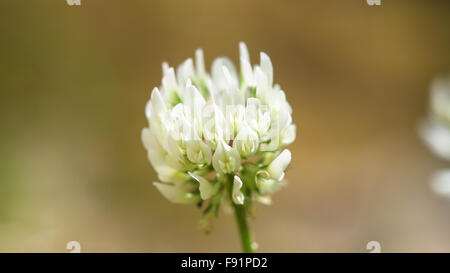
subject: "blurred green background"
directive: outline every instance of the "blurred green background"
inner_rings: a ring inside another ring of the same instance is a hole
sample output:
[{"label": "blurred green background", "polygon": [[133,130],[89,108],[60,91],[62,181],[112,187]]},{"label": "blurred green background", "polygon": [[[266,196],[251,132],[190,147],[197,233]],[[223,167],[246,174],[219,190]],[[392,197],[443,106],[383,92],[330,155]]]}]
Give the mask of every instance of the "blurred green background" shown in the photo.
[{"label": "blurred green background", "polygon": [[196,48],[203,47],[208,67],[215,56],[226,55],[238,62],[238,41],[246,41],[254,64],[259,61],[259,50],[268,53],[274,65],[275,81],[281,85],[294,109],[294,120],[298,127],[296,142],[290,146],[294,157],[287,174],[289,185],[276,194],[272,206],[259,206],[257,218],[249,222],[262,252],[366,252],[366,242],[375,240],[381,243],[382,251],[450,251],[450,200],[436,196],[430,189],[428,181],[432,173],[449,165],[430,153],[417,136],[417,123],[427,110],[429,83],[436,74],[450,72],[450,1],[382,1],[381,6],[368,6],[365,0],[339,1],[330,0],[288,1],[157,1],[81,0],[81,6],[68,6],[65,0],[1,0],[0,8],[0,252],[66,252],[66,242],[74,240],[79,241],[83,252],[155,251],[162,252],[240,251],[234,218],[222,213],[212,234],[206,236],[196,226],[201,212],[194,206],[175,205],[165,200],[151,184],[156,178],[140,140],[140,130],[148,124],[143,111],[152,87],[161,85],[161,62],[167,61],[174,66],[193,55]]}]

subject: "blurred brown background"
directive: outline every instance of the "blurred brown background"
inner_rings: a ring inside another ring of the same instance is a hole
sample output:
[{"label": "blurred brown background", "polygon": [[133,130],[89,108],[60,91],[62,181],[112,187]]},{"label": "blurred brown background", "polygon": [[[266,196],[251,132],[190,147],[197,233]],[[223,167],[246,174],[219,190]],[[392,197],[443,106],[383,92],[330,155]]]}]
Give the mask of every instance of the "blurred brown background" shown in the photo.
[{"label": "blurred brown background", "polygon": [[165,200],[151,184],[156,177],[140,141],[141,128],[146,126],[144,107],[152,88],[160,84],[162,60],[176,65],[194,54],[196,48],[203,47],[208,67],[214,57],[224,55],[238,62],[238,41],[245,41],[251,51],[252,63],[259,62],[259,51],[267,51],[274,65],[275,81],[281,84],[294,108],[294,120],[298,126],[297,139],[291,146],[293,160],[287,173],[289,185],[274,196],[273,206],[259,206],[258,217],[250,223],[262,252],[366,252],[366,242],[378,240],[385,252],[408,251],[450,251],[450,200],[436,196],[430,189],[428,179],[433,172],[449,165],[429,152],[417,136],[416,125],[427,109],[429,82],[436,74],[450,72],[450,1],[383,1],[380,7],[369,7],[364,0],[340,1],[207,1],[81,0],[82,6],[68,6],[65,0],[2,0],[0,4],[0,251],[64,252],[67,241],[79,241],[83,252],[155,251],[162,252],[240,251],[234,218],[224,214],[215,222],[215,231],[207,237],[196,226],[201,212],[194,206],[174,205]]}]

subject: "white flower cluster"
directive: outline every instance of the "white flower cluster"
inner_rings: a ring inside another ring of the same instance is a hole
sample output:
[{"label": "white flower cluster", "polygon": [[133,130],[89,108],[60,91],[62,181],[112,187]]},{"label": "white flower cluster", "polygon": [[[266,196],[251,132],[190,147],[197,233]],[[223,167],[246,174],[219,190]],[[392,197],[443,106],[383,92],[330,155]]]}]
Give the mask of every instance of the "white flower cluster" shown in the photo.
[{"label": "white flower cluster", "polygon": [[199,48],[195,54],[195,62],[190,58],[183,62],[176,70],[163,62],[163,76],[160,88],[154,88],[145,110],[150,125],[142,130],[142,141],[148,152],[148,157],[161,181],[153,183],[167,199],[176,203],[200,203],[204,200],[211,200],[207,210],[215,211],[223,199],[238,205],[248,204],[253,200],[268,201],[268,195],[276,191],[284,181],[284,172],[291,160],[290,151],[281,149],[295,140],[296,128],[292,121],[292,109],[279,85],[273,84],[273,68],[270,58],[261,51],[259,65],[251,66],[247,47],[242,41],[239,45],[240,53],[240,73],[237,72],[233,64],[228,58],[220,57],[214,60],[210,75],[205,69],[203,53]]},{"label": "white flower cluster", "polygon": [[450,77],[439,77],[434,80],[431,87],[430,111],[428,119],[421,124],[420,129],[420,134],[433,152],[439,156],[447,160],[450,160]]}]

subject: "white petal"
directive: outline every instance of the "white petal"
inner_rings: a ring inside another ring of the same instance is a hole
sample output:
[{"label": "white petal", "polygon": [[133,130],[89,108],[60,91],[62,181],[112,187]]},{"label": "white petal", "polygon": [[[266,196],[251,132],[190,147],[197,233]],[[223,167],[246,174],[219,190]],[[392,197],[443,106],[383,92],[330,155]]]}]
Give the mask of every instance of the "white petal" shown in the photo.
[{"label": "white petal", "polygon": [[238,86],[233,84],[233,85],[226,88],[225,93],[226,96],[222,98],[222,104],[223,110],[226,113],[231,110],[231,111],[235,111],[238,109],[232,109],[235,108],[239,108],[234,106],[244,106],[245,101],[244,94],[238,87]]},{"label": "white petal", "polygon": [[151,100],[149,99],[146,104],[145,110],[145,114],[148,120],[150,120],[151,116],[152,108]]},{"label": "white petal", "polygon": [[144,128],[142,131],[141,135],[142,141],[144,145],[148,152],[148,156],[150,161],[153,166],[158,165],[164,164],[164,160],[167,153],[162,147],[158,141],[148,128]]},{"label": "white petal", "polygon": [[270,113],[270,109],[268,105],[261,105],[260,99],[254,98],[248,98],[247,101],[246,114],[245,119],[249,126],[258,133],[261,137],[264,136],[269,128],[271,121]]},{"label": "white petal", "polygon": [[178,87],[176,80],[174,68],[173,67],[169,67],[165,73],[162,80],[162,84],[165,90],[166,89],[177,89]]},{"label": "white petal", "polygon": [[245,43],[241,41],[240,43],[239,41],[239,49],[240,55],[240,59],[243,59],[249,62],[250,61],[248,49]]},{"label": "white petal", "polygon": [[227,58],[223,57],[218,57],[220,58],[216,58],[213,62],[211,72],[212,70],[212,76],[214,83],[220,91],[227,87],[227,81],[224,74],[223,70],[223,66],[225,66],[230,73],[231,77],[235,79],[235,82],[238,82],[238,79],[236,71],[232,62]]},{"label": "white petal", "polygon": [[185,109],[187,113],[187,116],[191,118],[193,120],[200,121],[201,117],[201,111],[205,104],[205,100],[204,98],[195,86],[191,85],[189,85],[189,81],[188,81],[186,89],[186,94],[184,102]]},{"label": "white petal", "polygon": [[241,70],[244,80],[247,85],[248,86],[253,87],[255,86],[255,82],[254,73],[250,63],[249,62],[249,61],[241,57]]},{"label": "white petal", "polygon": [[232,194],[232,198],[234,203],[239,205],[243,205],[244,203],[244,199],[245,199],[244,195],[241,190],[243,184],[239,176],[234,176],[233,187]]},{"label": "white petal", "polygon": [[172,67],[168,68],[165,75],[163,76],[162,81],[162,94],[164,97],[166,102],[170,103],[171,104],[175,104],[180,97],[179,93],[178,92],[179,89],[176,80],[175,73],[174,69]]},{"label": "white petal", "polygon": [[[193,62],[191,58],[188,58],[188,59],[178,66],[176,74],[179,86],[184,87],[189,79],[193,78],[195,74]],[[184,99],[184,93],[183,95],[182,93],[183,97]]]},{"label": "white petal", "polygon": [[269,92],[269,87],[268,80],[266,75],[259,66],[256,66],[254,72],[255,70],[255,74],[256,94],[257,98],[261,99],[264,103],[265,102],[271,98],[268,98]]},{"label": "white petal", "polygon": [[288,110],[289,109],[282,104],[281,104],[279,109],[278,112],[278,126],[279,130],[282,130],[292,123],[292,117]]},{"label": "white petal", "polygon": [[272,63],[269,56],[266,53],[262,52],[260,54],[260,64],[262,71],[266,74],[269,86],[272,86],[273,84],[273,68]]},{"label": "white petal", "polygon": [[281,144],[284,145],[282,146],[291,144],[295,139],[296,137],[296,126],[293,124],[290,125],[281,132]]},{"label": "white petal", "polygon": [[182,167],[178,164],[176,159],[169,156],[166,150],[164,149],[155,136],[148,128],[144,128],[141,135],[143,144],[147,150],[147,155],[150,162],[157,173],[160,180],[164,182],[171,182],[176,183],[183,182],[189,180],[189,176],[185,173],[181,171]]},{"label": "white petal", "polygon": [[182,141],[175,139],[170,135],[164,140],[168,143],[165,145],[167,149],[166,149],[169,155],[165,160],[170,159],[174,161],[173,163],[177,164],[177,162],[180,166],[181,170],[182,170],[186,169],[187,163],[185,161],[183,148],[181,146]]},{"label": "white petal", "polygon": [[207,88],[209,91],[211,98],[210,96],[211,101],[215,103],[219,95],[219,93],[216,86],[210,78],[207,78],[206,80],[206,84]]},{"label": "white petal", "polygon": [[204,59],[203,50],[201,49],[197,49],[195,53],[196,70],[199,75],[203,75],[205,74],[205,70]]},{"label": "white petal", "polygon": [[151,95],[151,101],[152,107],[151,105],[152,115],[157,116],[158,116],[167,111],[167,107],[166,104],[157,87],[155,87],[152,92]]},{"label": "white petal", "polygon": [[222,128],[226,127],[225,126],[225,118],[221,110],[217,106],[214,102],[209,101],[205,105],[202,110],[203,128],[203,135],[208,144],[212,144],[211,148],[216,149],[217,144],[220,138],[221,140],[223,135]]},{"label": "white petal", "polygon": [[162,195],[170,201],[174,203],[184,204],[188,204],[197,203],[200,201],[200,196],[197,195],[189,192],[187,192],[181,187],[169,184],[154,182],[153,185],[158,188]]},{"label": "white petal", "polygon": [[157,173],[160,180],[164,182],[178,184],[183,183],[189,180],[190,180],[190,176],[187,173],[179,171],[173,168],[168,165],[153,165],[154,168]]},{"label": "white petal", "polygon": [[162,69],[163,75],[166,75],[169,68],[170,68],[168,63],[167,62],[163,62],[162,65]]},{"label": "white petal", "polygon": [[222,65],[222,70],[226,81],[227,87],[232,87],[237,86],[237,78],[234,76],[232,76],[228,68],[224,65]]},{"label": "white petal", "polygon": [[151,148],[150,137],[151,132],[150,132],[149,128],[143,128],[141,132],[141,139],[146,150],[152,149]]},{"label": "white petal", "polygon": [[291,160],[291,153],[289,150],[285,149],[274,159],[268,167],[267,170],[269,173],[271,177],[279,181],[283,179],[285,170],[288,166]]},{"label": "white petal", "polygon": [[220,185],[219,183],[214,184],[209,181],[203,177],[189,172],[189,175],[196,181],[200,183],[199,187],[200,195],[203,200],[206,200],[210,198],[217,193]]}]

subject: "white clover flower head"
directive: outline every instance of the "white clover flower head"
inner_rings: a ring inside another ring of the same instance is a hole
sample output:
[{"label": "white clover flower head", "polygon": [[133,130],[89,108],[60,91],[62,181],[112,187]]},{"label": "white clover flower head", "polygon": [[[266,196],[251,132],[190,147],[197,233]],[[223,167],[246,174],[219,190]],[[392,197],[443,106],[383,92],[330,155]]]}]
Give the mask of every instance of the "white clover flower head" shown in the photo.
[{"label": "white clover flower head", "polygon": [[446,160],[450,160],[450,76],[448,77],[438,77],[432,82],[430,95],[430,109],[428,117],[420,123],[419,130],[420,135],[431,150],[437,155]]},{"label": "white clover flower head", "polygon": [[284,91],[272,81],[274,73],[271,61],[267,54],[261,52],[259,65],[252,66],[246,46],[242,41],[239,45],[240,55],[240,73],[228,58],[222,57],[215,59],[212,64],[211,73],[206,72],[202,49],[195,51],[195,60],[189,58],[175,69],[163,62],[163,74],[161,86],[153,89],[145,110],[149,125],[142,130],[142,140],[150,161],[158,175],[160,182],[154,183],[163,196],[174,203],[198,203],[210,201],[205,210],[205,215],[216,215],[218,207],[224,199],[235,205],[248,206],[255,200],[264,203],[270,203],[269,195],[279,189],[284,179],[284,172],[291,160],[291,153],[283,148],[295,140],[296,128],[292,121],[292,109],[286,99]]}]

